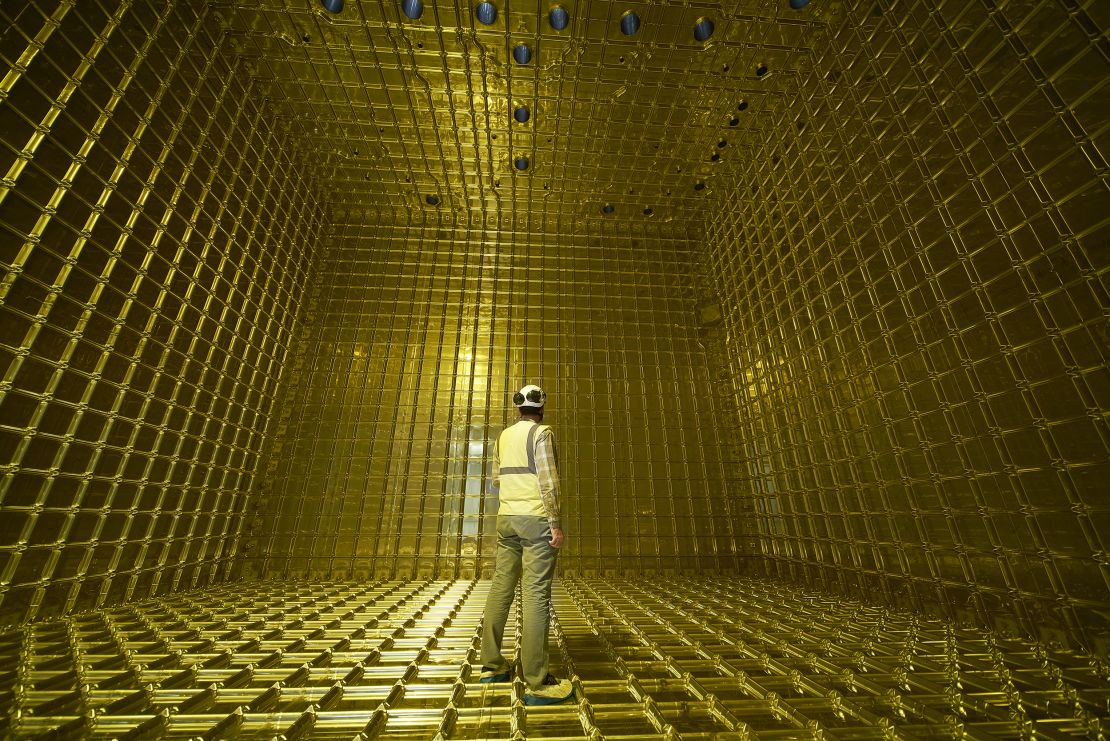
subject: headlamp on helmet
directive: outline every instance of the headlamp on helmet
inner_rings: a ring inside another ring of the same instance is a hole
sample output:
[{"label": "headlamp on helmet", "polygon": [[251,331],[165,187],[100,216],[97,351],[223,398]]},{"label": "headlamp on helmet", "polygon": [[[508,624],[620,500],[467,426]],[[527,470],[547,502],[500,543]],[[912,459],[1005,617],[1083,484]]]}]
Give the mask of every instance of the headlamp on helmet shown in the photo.
[{"label": "headlamp on helmet", "polygon": [[525,386],[513,395],[513,402],[517,407],[526,408],[541,408],[545,405],[546,399],[546,394],[539,386],[529,384]]}]

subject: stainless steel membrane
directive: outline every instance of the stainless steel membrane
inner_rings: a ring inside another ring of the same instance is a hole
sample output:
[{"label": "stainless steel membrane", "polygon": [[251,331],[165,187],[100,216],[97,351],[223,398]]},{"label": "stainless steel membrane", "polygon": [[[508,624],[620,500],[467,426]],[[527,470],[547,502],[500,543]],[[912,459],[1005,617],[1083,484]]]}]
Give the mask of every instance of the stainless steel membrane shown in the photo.
[{"label": "stainless steel membrane", "polygon": [[1104,660],[766,582],[712,577],[680,580],[564,579],[557,588],[552,668],[575,684],[577,703],[537,708],[522,705],[523,683],[478,684],[480,622],[488,582],[450,581],[238,585],[138,603],[24,627],[0,637],[0,657],[15,670],[3,683],[16,685],[12,733],[24,738],[57,728],[62,738],[682,738],[686,739],[1098,737],[1106,732],[1107,666]]},{"label": "stainless steel membrane", "polygon": [[[0,737],[282,736],[786,738],[1106,736],[1110,639],[1110,5],[1103,0],[745,0],[727,3],[325,0],[39,0],[0,3]],[[472,676],[476,630],[495,547],[491,447],[524,383],[543,385],[557,442],[568,545],[560,557],[556,632],[561,670],[578,684],[577,705],[524,710],[518,685],[480,687]]]}]

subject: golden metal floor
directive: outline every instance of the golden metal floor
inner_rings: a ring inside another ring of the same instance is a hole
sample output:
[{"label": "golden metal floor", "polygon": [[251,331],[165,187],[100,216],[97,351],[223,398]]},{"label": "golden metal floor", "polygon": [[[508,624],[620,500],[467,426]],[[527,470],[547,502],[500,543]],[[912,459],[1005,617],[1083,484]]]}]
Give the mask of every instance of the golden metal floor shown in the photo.
[{"label": "golden metal floor", "polygon": [[23,738],[54,732],[54,738],[497,738],[716,739],[1027,738],[1104,737],[1109,734],[1110,668],[1103,660],[760,581],[717,577],[679,580],[562,580],[556,587],[553,670],[574,680],[578,703],[538,708],[524,707],[520,680],[493,686],[477,683],[480,618],[489,582],[427,581],[325,584],[258,582],[171,596],[24,626],[0,635],[1,736]]}]

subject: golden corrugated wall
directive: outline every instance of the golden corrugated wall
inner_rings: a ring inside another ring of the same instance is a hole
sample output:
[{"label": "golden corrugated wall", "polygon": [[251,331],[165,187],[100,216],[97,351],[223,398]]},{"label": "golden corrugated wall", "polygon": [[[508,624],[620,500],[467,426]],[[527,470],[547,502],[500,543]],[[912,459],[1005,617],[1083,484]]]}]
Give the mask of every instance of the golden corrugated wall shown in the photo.
[{"label": "golden corrugated wall", "polygon": [[227,578],[244,512],[323,223],[323,212],[298,162],[296,142],[275,126],[239,62],[227,53],[219,23],[204,7],[59,3],[55,8],[6,8],[4,97],[0,102],[0,223],[0,378],[0,619],[16,621],[210,584]]},{"label": "golden corrugated wall", "polygon": [[360,212],[334,226],[310,324],[261,499],[244,573],[326,577],[488,575],[492,569],[496,497],[489,484],[491,452],[496,434],[516,416],[511,393],[527,382],[541,383],[550,396],[545,420],[556,432],[569,543],[560,565],[566,573],[625,573],[736,569],[737,524],[726,493],[705,354],[695,319],[694,257],[700,246],[683,227],[593,219],[583,224],[522,222],[503,229],[479,219],[461,224],[443,218],[409,225],[368,225]]},{"label": "golden corrugated wall", "polygon": [[[1110,127],[1110,5],[1103,0],[736,1],[726,5],[592,2],[529,5],[315,0],[48,0],[0,5],[0,737],[86,738],[226,737],[555,738],[1103,738],[1110,734],[1106,567],[1108,434],[1107,137]],[[492,525],[487,444],[509,415],[508,394],[526,379],[545,384],[562,444],[570,542],[554,592],[551,669],[576,687],[573,704],[527,709],[523,683],[479,684],[479,648]]]},{"label": "golden corrugated wall", "polygon": [[829,31],[792,98],[751,97],[746,111],[764,137],[741,166],[730,204],[710,222],[707,263],[731,338],[727,354],[739,418],[736,450],[740,492],[750,493],[758,530],[752,570],[950,617],[1106,648],[1108,638],[1110,497],[1107,277],[1110,198],[1106,160],[1108,47],[1091,17],[1071,3],[919,3],[860,5]]},{"label": "golden corrugated wall", "polygon": [[[729,108],[704,162],[661,166],[668,155],[654,140],[711,118],[669,84],[644,97],[613,79],[597,90],[627,101],[604,110],[607,129],[558,169],[544,163],[582,138],[558,123],[568,78],[518,64],[538,100],[526,127],[498,121],[507,110],[470,101],[466,120],[495,127],[444,162],[438,187],[408,161],[427,149],[399,117],[378,128],[379,144],[322,151],[342,128],[305,124],[308,107],[289,116],[280,100],[298,84],[313,107],[332,78],[302,84],[305,63],[343,64],[312,32],[289,37],[275,11],[65,3],[6,10],[3,217],[3,400],[3,593],[13,620],[224,578],[247,508],[253,525],[240,574],[483,573],[478,465],[506,412],[496,398],[534,372],[564,400],[569,518],[582,538],[563,563],[572,572],[730,568],[746,552],[749,569],[1092,645],[1105,640],[1106,402],[1106,49],[1103,18],[1093,3],[941,4],[926,1],[734,19],[729,45],[745,27],[754,33],[733,60],[726,46],[678,44],[673,56],[725,90],[711,106]],[[581,29],[605,35],[597,48],[542,25],[539,52],[624,70],[643,84],[676,16],[660,16],[647,54],[593,13]],[[379,60],[384,89],[363,81],[372,115],[384,119],[383,106],[432,105],[403,76],[403,58]],[[490,214],[444,209],[471,154],[481,159],[478,200]],[[526,174],[499,159],[507,135],[544,140]],[[542,354],[500,330],[546,313]],[[317,299],[296,363],[286,363],[308,285]],[[526,255],[540,255],[543,280],[510,297]],[[253,48],[276,53],[292,78],[272,87]],[[419,397],[431,367],[436,389],[451,388],[448,415]],[[285,12],[297,24],[314,18],[330,44],[342,28],[303,8]],[[590,181],[616,165],[635,173],[635,189]],[[410,173],[357,173],[355,165],[387,166],[400,148]],[[572,189],[557,172],[583,177],[581,203],[559,212]],[[271,406],[284,372],[293,383],[271,430]],[[471,67],[466,83],[505,87],[505,78]],[[484,340],[491,358],[480,372],[463,350]],[[359,212],[356,183],[384,199]],[[414,22],[409,30],[430,45],[440,31]],[[368,534],[358,519],[378,514],[387,527]],[[597,147],[619,139],[620,158],[604,159]],[[465,295],[442,275],[476,288]]]}]

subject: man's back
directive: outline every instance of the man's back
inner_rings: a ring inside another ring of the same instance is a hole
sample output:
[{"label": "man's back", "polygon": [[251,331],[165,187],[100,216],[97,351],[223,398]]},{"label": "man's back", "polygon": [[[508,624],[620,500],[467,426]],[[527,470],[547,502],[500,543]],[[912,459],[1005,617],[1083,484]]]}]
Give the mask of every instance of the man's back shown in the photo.
[{"label": "man's back", "polygon": [[523,419],[504,430],[499,437],[497,447],[499,466],[499,514],[546,516],[541,493],[536,457],[537,437],[541,435],[550,435],[550,427],[528,419]]}]

